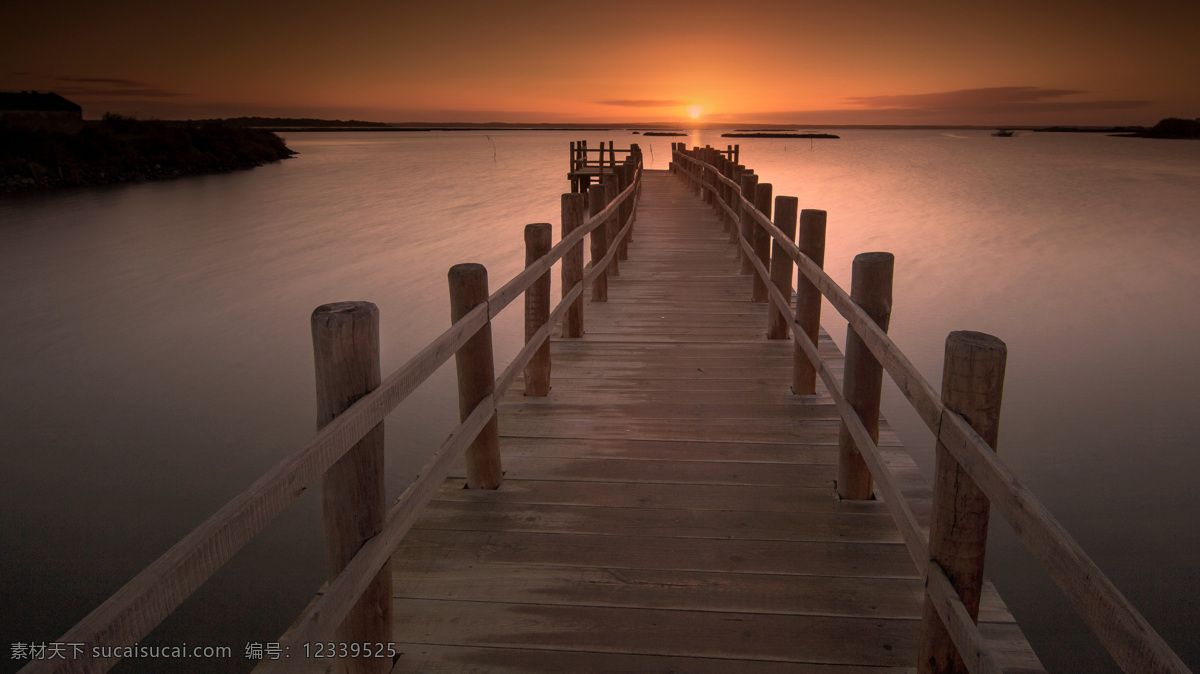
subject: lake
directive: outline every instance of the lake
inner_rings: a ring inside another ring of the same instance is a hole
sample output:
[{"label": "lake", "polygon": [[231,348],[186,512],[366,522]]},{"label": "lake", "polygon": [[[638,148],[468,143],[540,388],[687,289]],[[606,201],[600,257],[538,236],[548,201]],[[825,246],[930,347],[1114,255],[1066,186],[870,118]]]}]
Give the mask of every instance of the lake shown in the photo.
[{"label": "lake", "polygon": [[[7,324],[0,336],[0,472],[8,485],[0,494],[2,633],[6,643],[52,641],[274,463],[312,437],[316,420],[309,315],[320,303],[366,299],[380,306],[383,372],[395,369],[450,325],[445,271],[458,262],[482,262],[495,289],[522,268],[524,224],[558,221],[570,140],[640,142],[648,168],[667,168],[671,140],[726,146],[717,129],[678,139],[605,132],[294,133],[285,137],[299,157],[250,171],[164,182],[89,189],[0,201],[0,307]],[[953,329],[994,333],[1010,347],[998,452],[1186,661],[1200,668],[1200,413],[1200,361],[1195,348],[1200,322],[1200,143],[1022,132],[1010,139],[962,130],[839,130],[840,140],[739,139],[742,160],[780,193],[829,212],[826,269],[847,289],[853,255],[883,249],[897,256],[891,335],[930,382],[939,387],[944,338]],[[146,641],[232,647],[238,663],[246,643],[275,641],[324,580],[318,497],[308,492]],[[1048,668],[1059,671],[1103,671],[1112,665],[1035,561],[994,516],[987,569]],[[452,366],[444,368],[386,422],[389,496],[396,496],[457,422]],[[932,473],[933,441],[893,387],[885,390],[884,413],[926,472]],[[494,329],[497,360],[506,364],[522,342],[520,310],[503,313]],[[844,346],[845,325],[827,305],[824,326]],[[181,661],[178,669],[212,670],[213,662]]]}]

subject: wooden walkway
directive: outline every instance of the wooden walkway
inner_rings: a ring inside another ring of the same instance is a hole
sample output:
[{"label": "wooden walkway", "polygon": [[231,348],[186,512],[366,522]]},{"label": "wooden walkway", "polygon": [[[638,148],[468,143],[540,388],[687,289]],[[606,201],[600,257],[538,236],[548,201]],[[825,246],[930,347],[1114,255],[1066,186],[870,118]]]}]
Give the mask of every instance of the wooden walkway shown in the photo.
[{"label": "wooden walkway", "polygon": [[[552,341],[552,390],[546,399],[510,392],[499,409],[505,480],[496,491],[465,490],[461,475],[449,479],[392,557],[398,672],[830,672],[907,670],[915,666],[924,585],[882,501],[839,501],[834,493],[839,417],[820,383],[817,397],[790,394],[792,342],[765,340],[766,305],[750,303],[751,279],[740,274],[734,248],[711,209],[667,172],[646,171],[629,258],[609,283],[609,301],[586,306],[584,339]],[[979,626],[1009,671],[1042,670],[1018,628],[989,583],[986,587]],[[883,424],[880,445],[920,520],[927,523],[931,490],[894,434]],[[840,367],[840,353],[826,334],[820,351]]]}]

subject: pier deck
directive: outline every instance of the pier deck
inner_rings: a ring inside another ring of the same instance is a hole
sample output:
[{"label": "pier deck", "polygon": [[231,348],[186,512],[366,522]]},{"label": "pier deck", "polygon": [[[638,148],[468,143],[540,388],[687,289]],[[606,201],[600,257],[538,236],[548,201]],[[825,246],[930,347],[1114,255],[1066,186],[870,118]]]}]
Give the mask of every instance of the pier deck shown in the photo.
[{"label": "pier deck", "polygon": [[[609,281],[608,302],[588,304],[583,339],[552,339],[553,385],[547,398],[524,397],[518,385],[503,398],[498,411],[505,479],[498,490],[466,490],[461,472],[450,477],[392,557],[397,672],[828,672],[908,670],[915,666],[924,585],[883,501],[839,501],[835,492],[839,415],[819,382],[817,396],[791,395],[792,341],[767,341],[765,305],[750,303],[751,277],[740,274],[735,250],[712,210],[668,172],[646,171],[629,258]],[[1007,671],[1041,671],[1040,665],[990,582],[985,587],[979,627]],[[919,519],[927,528],[932,491],[893,432],[883,425],[880,446]],[[839,348],[823,333],[819,350],[840,368]]]}]

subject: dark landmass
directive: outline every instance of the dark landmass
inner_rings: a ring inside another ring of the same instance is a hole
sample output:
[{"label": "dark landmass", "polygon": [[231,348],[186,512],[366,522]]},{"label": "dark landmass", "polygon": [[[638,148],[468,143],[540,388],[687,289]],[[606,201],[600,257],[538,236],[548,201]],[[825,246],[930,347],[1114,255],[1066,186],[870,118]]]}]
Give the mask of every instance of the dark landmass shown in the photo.
[{"label": "dark landmass", "polygon": [[1054,126],[1031,129],[1036,132],[1075,133],[1137,133],[1145,128],[1138,126],[1120,127],[1092,127],[1088,126],[1084,127],[1074,126]]},{"label": "dark landmass", "polygon": [[679,132],[667,132],[651,131],[647,131],[642,133],[642,135],[647,136],[686,136],[690,134]]},{"label": "dark landmass", "polygon": [[6,196],[71,187],[102,185],[224,172],[255,167],[295,155],[273,132],[213,123],[200,125],[175,122],[143,121],[108,114],[101,121],[87,121],[78,133],[54,132],[0,124],[0,195]]},{"label": "dark landmass", "polygon": [[1165,139],[1200,139],[1200,119],[1167,118],[1162,120],[1150,129],[1141,129],[1133,133],[1119,134],[1113,134],[1123,137],[1135,137]]},{"label": "dark landmass", "polygon": [[767,132],[748,132],[744,133],[723,133],[721,137],[746,138],[796,138],[839,139],[841,136],[825,133],[789,133]]},{"label": "dark landmass", "polygon": [[186,124],[201,125],[218,124],[231,127],[260,128],[274,129],[279,128],[347,128],[364,129],[379,128],[390,129],[392,125],[380,122],[370,122],[354,120],[328,120],[309,118],[277,118],[255,117],[240,117],[233,118],[198,120],[185,122]]}]

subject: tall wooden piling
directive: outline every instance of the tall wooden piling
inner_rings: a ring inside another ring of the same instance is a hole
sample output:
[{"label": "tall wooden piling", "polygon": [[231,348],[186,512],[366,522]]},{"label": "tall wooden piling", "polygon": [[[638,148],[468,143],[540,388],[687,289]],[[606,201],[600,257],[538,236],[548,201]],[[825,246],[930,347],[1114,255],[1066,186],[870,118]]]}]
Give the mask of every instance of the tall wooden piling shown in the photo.
[{"label": "tall wooden piling", "polygon": [[[792,277],[795,264],[778,241],[774,241],[772,245],[770,270],[772,283],[789,301],[792,291]],[[775,200],[774,224],[791,240],[795,240],[797,221],[798,197],[778,196]],[[771,304],[768,311],[769,316],[767,338],[772,339],[786,339],[789,334],[789,321],[775,304]]]},{"label": "tall wooden piling", "polygon": [[[490,320],[455,354],[457,373],[460,421],[467,419],[479,402],[493,394],[495,382],[491,326]],[[473,489],[496,489],[503,479],[500,455],[497,416],[493,413],[488,422],[466,452],[467,487]],[[481,264],[465,263],[453,266],[448,273],[452,322],[457,322],[478,305],[487,301],[488,295],[487,271]]]},{"label": "tall wooden piling", "polygon": [[[943,571],[960,597],[972,620],[978,621],[989,520],[990,502],[942,443],[938,441],[936,450],[933,507],[930,531],[929,556]],[[999,421],[1007,352],[1005,342],[983,333],[956,330],[946,339],[941,398],[945,407],[963,417],[994,452],[997,447]],[[919,672],[926,673],[966,672],[966,668],[927,592],[925,599],[918,651]]]},{"label": "tall wooden piling", "polygon": [[[607,253],[609,243],[607,224],[602,223],[591,231],[590,238],[590,248],[591,262],[594,268]],[[588,195],[589,217],[595,217],[607,206],[604,186],[592,186],[589,191]],[[607,275],[605,271],[601,271],[593,282],[592,302],[607,302]]]},{"label": "tall wooden piling", "polygon": [[[764,267],[769,269],[771,246],[771,238],[767,230],[754,218],[751,222],[751,230],[750,241],[755,254]],[[769,219],[772,214],[772,185],[768,183],[760,183],[755,187],[754,198],[755,208]],[[766,303],[768,298],[767,280],[755,272],[752,276],[752,301],[756,303]]]},{"label": "tall wooden piling", "polygon": [[[821,291],[801,273],[797,281],[796,320],[802,332],[814,346],[818,345],[822,299]],[[800,215],[798,249],[819,267],[823,268],[826,236],[826,211],[814,209],[803,209]],[[794,352],[794,360],[792,392],[797,395],[814,395],[817,370],[801,349],[797,347]]]},{"label": "tall wooden piling", "polygon": [[[632,160],[618,167],[619,192],[623,192],[635,180],[636,168]],[[621,207],[621,216],[618,220],[616,229],[619,233],[633,213],[636,195],[634,197],[626,200]],[[628,245],[632,238],[632,226],[629,232],[618,244],[618,251],[617,260],[628,260]]]},{"label": "tall wooden piling", "polygon": [[[561,195],[561,227],[560,240],[566,238],[584,222],[585,195],[581,194],[571,193]],[[575,285],[583,280],[584,266],[583,244],[580,242],[571,248],[563,257],[561,272],[561,290],[564,298]],[[583,306],[582,293],[566,310],[563,321],[563,337],[578,338],[582,337],[584,329]]]},{"label": "tall wooden piling", "polygon": [[[848,326],[845,358],[843,392],[869,433],[873,442],[878,442],[879,413],[883,368],[852,327]],[[862,253],[854,258],[852,269],[851,298],[886,333],[889,324],[892,301],[892,284],[894,257],[890,252]],[[846,424],[843,420],[840,425],[839,441],[838,494],[845,499],[860,500],[871,499],[872,479],[870,471],[860,454]]]},{"label": "tall wooden piling", "polygon": [[[381,381],[379,347],[379,312],[377,306],[368,302],[340,302],[317,307],[311,315],[316,381],[318,430],[324,427],[361,397],[378,387]],[[327,470],[322,483],[322,503],[327,579],[333,581],[366,542],[381,531],[385,514],[384,469],[384,427],[379,423]],[[339,628],[336,640],[348,643],[384,643],[392,641],[392,588],[389,562],[383,566]],[[388,672],[391,661],[368,658],[356,658],[343,661],[346,673]]]},{"label": "tall wooden piling", "polygon": [[[606,237],[609,248],[617,244],[617,236],[619,232],[623,203],[614,213],[609,216],[603,226],[607,232]],[[604,192],[604,201],[605,205],[612,203],[620,192],[620,177],[615,173],[604,176],[603,182]],[[619,276],[619,254],[613,256],[607,267],[606,274],[610,276]]]},{"label": "tall wooden piling", "polygon": [[[746,171],[740,178],[741,197],[749,202],[739,201],[740,205],[737,210],[741,215],[738,231],[741,238],[751,243],[753,219],[749,209],[753,207],[758,181],[758,176]],[[741,262],[740,273],[744,275],[753,273],[753,266],[748,256],[739,243],[738,248],[738,255]]]},{"label": "tall wooden piling", "polygon": [[[549,321],[551,284],[550,271],[548,270],[535,281],[525,293],[525,339],[528,344],[537,332]],[[535,352],[524,370],[525,395],[543,397],[549,393],[551,366],[550,344],[548,338]],[[526,248],[526,267],[531,266],[550,251],[552,244],[552,226],[549,222],[526,225],[524,232]]]}]

